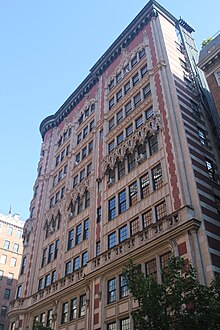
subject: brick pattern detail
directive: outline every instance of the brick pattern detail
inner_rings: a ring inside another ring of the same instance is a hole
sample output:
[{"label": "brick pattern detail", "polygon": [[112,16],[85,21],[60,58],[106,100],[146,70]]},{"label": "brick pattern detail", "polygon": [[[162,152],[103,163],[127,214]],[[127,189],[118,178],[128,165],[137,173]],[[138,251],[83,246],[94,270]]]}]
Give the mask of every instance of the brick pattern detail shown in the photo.
[{"label": "brick pattern detail", "polygon": [[181,256],[187,253],[187,251],[186,242],[183,242],[179,244],[178,247],[179,256]]},{"label": "brick pattern detail", "polygon": [[[164,103],[162,90],[159,73],[157,72],[154,76],[156,92],[157,94],[158,108],[162,115],[164,124],[164,131],[165,143],[167,158],[169,166],[170,184],[171,182],[172,191],[172,195],[174,202],[174,209],[176,210],[180,208],[181,204],[180,198],[180,194],[177,180],[176,169],[172,147],[170,132],[170,131],[166,114],[165,105]],[[149,23],[146,28],[147,28],[148,35],[149,39],[151,55],[152,63],[155,70],[157,66],[157,59],[154,42],[152,33],[151,26]]]}]

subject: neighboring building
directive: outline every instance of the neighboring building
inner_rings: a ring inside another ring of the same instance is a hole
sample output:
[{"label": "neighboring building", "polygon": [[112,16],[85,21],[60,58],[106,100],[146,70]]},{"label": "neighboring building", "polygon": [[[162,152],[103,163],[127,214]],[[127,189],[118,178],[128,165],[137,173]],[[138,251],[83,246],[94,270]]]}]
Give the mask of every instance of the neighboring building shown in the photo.
[{"label": "neighboring building", "polygon": [[18,277],[19,277],[20,266],[22,257],[23,247],[22,236],[24,223],[17,214],[13,215],[10,213],[7,215],[0,214],[0,330],[7,330],[9,327],[9,321],[7,315],[9,304],[9,302],[15,298]]},{"label": "neighboring building", "polygon": [[[219,33],[205,46],[204,46],[200,52],[198,66],[204,71],[207,81],[208,85],[213,97],[219,116],[220,114],[220,33]],[[220,126],[219,129],[220,131]]]},{"label": "neighboring building", "polygon": [[208,104],[203,93],[203,77],[199,78],[196,65],[198,56],[192,35],[193,29],[182,19],[178,20],[154,1],[150,1],[91,69],[89,74],[55,114],[43,120],[40,127],[43,141],[34,193],[30,208],[30,217],[26,223],[24,231],[24,255],[26,265],[19,279],[20,297],[12,302],[9,314],[12,329],[32,329],[35,319],[54,329],[119,330],[132,330],[131,310],[136,307],[136,303],[129,294],[127,286],[122,275],[122,268],[130,257],[142,266],[143,271],[154,276],[161,282],[160,268],[166,267],[171,252],[190,260],[197,270],[199,282],[207,284],[220,272],[220,211],[219,150],[216,146],[218,137],[215,133],[216,126],[211,126],[210,115],[212,104]]}]

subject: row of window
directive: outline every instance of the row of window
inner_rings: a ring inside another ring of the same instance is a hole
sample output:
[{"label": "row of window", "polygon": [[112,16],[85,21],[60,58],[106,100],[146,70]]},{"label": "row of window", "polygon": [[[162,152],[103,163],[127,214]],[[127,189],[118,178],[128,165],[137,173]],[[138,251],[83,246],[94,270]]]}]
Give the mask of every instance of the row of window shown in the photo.
[{"label": "row of window", "polygon": [[[11,236],[13,235],[13,231],[15,229],[11,226],[8,226],[7,229],[7,235]],[[20,239],[22,236],[22,230],[20,230],[16,229],[16,237]],[[4,227],[1,223],[0,225],[0,233],[2,232],[2,228]]]},{"label": "row of window", "polygon": [[73,201],[72,200],[68,208],[69,213],[68,215],[70,219],[71,219],[82,212],[84,210],[90,206],[90,192],[86,190],[83,196],[78,196],[77,200],[73,203]]},{"label": "row of window", "polygon": [[72,228],[72,229],[68,231],[68,235],[67,250],[69,250],[73,248],[75,246],[81,243],[83,240],[88,239],[89,231],[89,219],[85,219],[87,220],[84,220],[83,224],[81,223],[76,226],[76,228]]},{"label": "row of window", "polygon": [[70,274],[75,271],[76,271],[82,267],[85,267],[87,265],[88,259],[88,252],[86,251],[84,252],[83,252],[81,256],[79,255],[70,260],[66,262],[65,267],[65,276]]},{"label": "row of window", "polygon": [[60,190],[56,192],[56,194],[51,197],[50,200],[49,208],[51,208],[60,200],[64,197],[65,190],[65,186],[63,186]]},{"label": "row of window", "polygon": [[92,170],[92,163],[89,163],[83,170],[82,169],[78,175],[78,172],[76,176],[74,176],[73,181],[73,188],[87,176],[89,176]]},{"label": "row of window", "polygon": [[[7,284],[10,285],[12,284],[14,276],[14,273],[10,273],[9,271],[7,278]],[[0,280],[2,280],[4,275],[4,271],[2,270],[0,270]]]},{"label": "row of window", "polygon": [[83,148],[82,147],[82,151],[78,153],[77,154],[75,157],[75,165],[78,165],[80,161],[81,161],[89,155],[93,148],[93,141],[94,140],[90,141],[88,145]]},{"label": "row of window", "polygon": [[111,80],[109,84],[109,91],[111,91],[130,71],[144,56],[145,55],[145,51],[146,50],[142,49],[131,58],[130,62],[126,63],[124,66],[123,70],[117,73],[116,77]]},{"label": "row of window", "polygon": [[78,120],[78,124],[79,126],[94,112],[95,108],[95,103],[92,103],[91,105],[85,108],[83,113],[80,116]]},{"label": "row of window", "polygon": [[69,153],[70,149],[70,145],[68,145],[60,152],[62,153],[59,153],[56,157],[55,163],[55,167],[58,166],[59,163],[63,161],[63,160]]},{"label": "row of window", "polygon": [[118,330],[116,329],[125,330],[131,330],[131,321],[129,317],[125,317],[127,318],[121,319],[119,321],[119,329],[117,326],[117,322],[115,321],[108,324],[107,325],[107,330]]},{"label": "row of window", "polygon": [[[5,240],[4,242],[4,246],[2,247],[6,250],[9,250],[10,248],[10,243],[12,243],[8,240]],[[13,245],[13,252],[18,253],[19,249],[19,244],[15,243]]]},{"label": "row of window", "polygon": [[[0,258],[0,264],[4,264],[2,265],[6,264],[7,260],[7,256],[2,254]],[[11,257],[10,260],[10,265],[11,267],[15,267],[17,262],[17,259],[13,257]]]},{"label": "row of window", "polygon": [[93,130],[95,122],[94,123],[94,119],[86,126],[85,126],[83,130],[79,133],[78,132],[77,139],[77,144],[78,144]]},{"label": "row of window", "polygon": [[47,313],[44,312],[34,317],[33,328],[34,330],[34,326],[35,322],[37,322],[41,323],[41,325],[48,327],[50,327],[52,325],[53,313],[53,309],[51,309],[47,311]]},{"label": "row of window", "polygon": [[[64,302],[62,305],[61,324],[68,323],[66,322],[71,321],[77,318],[77,314],[79,319],[80,318],[86,315],[86,295],[84,294],[82,295],[80,295],[79,298],[75,297],[73,298],[69,301]],[[78,309],[78,313],[77,312],[77,308]]]},{"label": "row of window", "polygon": [[43,277],[39,279],[38,287],[38,291],[43,289],[54,283],[55,283],[57,274],[56,275],[56,270],[51,271],[53,272],[47,274]]},{"label": "row of window", "polygon": [[44,248],[43,250],[41,262],[41,267],[43,267],[47,264],[51,262],[57,258],[58,254],[59,246],[60,242],[58,238],[54,243],[50,244],[49,246]]},{"label": "row of window", "polygon": [[[127,224],[123,226],[118,229],[118,235],[116,231],[114,231],[108,235],[108,249],[112,248],[118,244],[119,243],[121,243],[129,237],[129,228],[130,230],[130,234],[131,236],[137,233],[138,232],[140,227],[139,218],[137,218],[131,221],[130,221],[129,225]],[[142,227],[143,229],[147,227],[153,223],[153,210],[155,213],[155,220],[157,221],[164,218],[167,214],[165,201],[164,200],[156,205],[155,205],[154,209],[150,209],[146,211],[146,212],[142,214]]]},{"label": "row of window", "polygon": [[[140,70],[139,72],[135,73],[132,77],[123,87],[123,88],[118,91],[109,101],[109,110],[118,102],[128,93],[130,89],[137,85],[142,78],[144,77],[148,70],[147,65],[146,63]],[[149,87],[150,89],[150,86]]]},{"label": "row of window", "polygon": [[[119,192],[117,196],[112,197],[108,202],[108,220],[112,220],[118,215],[126,211],[127,207],[131,207],[137,203],[139,199],[142,199],[147,197],[153,189],[154,191],[162,187],[163,181],[162,170],[160,163],[154,167],[151,171],[151,179],[147,171],[140,179],[135,181],[126,188]],[[150,181],[152,181],[152,189],[151,186]],[[127,198],[129,202],[127,204]]]},{"label": "row of window", "polygon": [[60,137],[57,143],[58,147],[59,148],[70,136],[72,132],[72,128],[70,127],[68,130],[64,131],[64,132]]}]

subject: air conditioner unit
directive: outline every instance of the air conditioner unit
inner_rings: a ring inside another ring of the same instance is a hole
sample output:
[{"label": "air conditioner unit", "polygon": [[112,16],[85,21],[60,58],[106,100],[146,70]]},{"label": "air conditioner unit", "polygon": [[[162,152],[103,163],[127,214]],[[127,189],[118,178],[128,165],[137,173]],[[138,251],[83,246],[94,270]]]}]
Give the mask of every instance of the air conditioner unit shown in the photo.
[{"label": "air conditioner unit", "polygon": [[143,154],[140,154],[137,159],[137,161],[139,164],[143,162],[146,158],[147,157]]},{"label": "air conditioner unit", "polygon": [[112,178],[110,178],[107,183],[107,186],[110,187],[114,184],[114,179]]}]

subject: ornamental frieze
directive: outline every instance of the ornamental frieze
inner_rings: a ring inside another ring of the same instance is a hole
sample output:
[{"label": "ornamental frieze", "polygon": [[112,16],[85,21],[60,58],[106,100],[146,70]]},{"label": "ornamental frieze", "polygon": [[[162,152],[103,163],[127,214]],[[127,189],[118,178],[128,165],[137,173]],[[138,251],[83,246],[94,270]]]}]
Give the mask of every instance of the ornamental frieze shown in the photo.
[{"label": "ornamental frieze", "polygon": [[71,204],[72,204],[72,206],[76,205],[77,201],[79,197],[82,198],[86,191],[89,191],[90,187],[90,179],[88,178],[86,178],[80,182],[76,187],[74,187],[72,192],[68,194],[68,197],[65,204],[65,209],[67,210],[69,209]]},{"label": "ornamental frieze", "polygon": [[158,129],[162,128],[161,117],[159,113],[155,113],[151,118],[144,123],[141,127],[137,129],[119,145],[114,148],[114,150],[103,159],[102,166],[102,172],[104,176],[108,168],[112,170],[115,166],[117,161],[119,161],[123,160],[126,156],[128,154],[133,152],[137,144],[143,144],[145,140],[148,135],[154,135],[157,133]]}]

